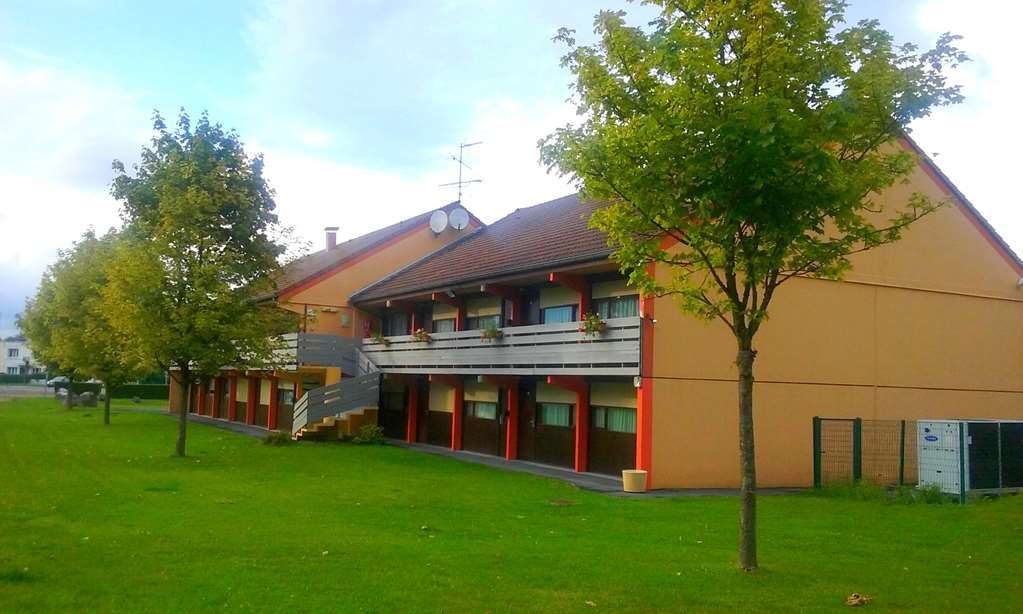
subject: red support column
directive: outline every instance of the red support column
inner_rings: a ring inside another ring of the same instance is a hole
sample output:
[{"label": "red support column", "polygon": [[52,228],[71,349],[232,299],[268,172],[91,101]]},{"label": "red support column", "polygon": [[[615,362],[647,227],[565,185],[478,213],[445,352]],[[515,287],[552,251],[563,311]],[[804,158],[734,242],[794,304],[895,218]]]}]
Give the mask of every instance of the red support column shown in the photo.
[{"label": "red support column", "polygon": [[199,415],[205,415],[206,409],[207,387],[205,383],[200,383],[198,386],[198,396],[197,400],[196,413]]},{"label": "red support column", "polygon": [[435,302],[439,302],[456,308],[456,318],[455,327],[457,331],[465,330],[466,318],[466,310],[464,300],[457,297],[451,297],[444,293],[431,293],[431,300]]},{"label": "red support column", "polygon": [[213,379],[213,397],[211,402],[210,413],[210,417],[216,417],[219,415],[220,407],[220,401],[222,394],[222,388],[223,384],[220,376]]},{"label": "red support column", "polygon": [[256,406],[259,402],[260,378],[254,377],[248,377],[247,397],[245,423],[251,425],[255,423],[255,414]]},{"label": "red support column", "polygon": [[229,389],[228,412],[228,420],[235,421],[237,417],[237,374],[232,374],[229,379]]},{"label": "red support column", "polygon": [[462,427],[464,408],[464,383],[461,377],[449,375],[440,375],[435,374],[427,376],[430,383],[437,383],[447,385],[452,387],[454,396],[451,420],[451,450],[462,450]]},{"label": "red support column", "polygon": [[278,423],[278,413],[279,409],[278,398],[278,379],[276,376],[272,376],[270,381],[269,400],[269,406],[267,420],[267,428],[270,430],[276,430]]},{"label": "red support column", "polygon": [[[647,471],[647,488],[652,488],[652,450],[653,368],[654,330],[653,325],[655,296],[641,295],[640,304],[641,330],[640,384],[637,389],[636,469]],[[647,271],[649,275],[654,275],[654,264],[648,264]]]},{"label": "red support column", "polygon": [[512,309],[504,325],[511,326],[518,326],[524,324],[524,319],[522,316],[522,296],[520,290],[513,287],[500,284],[481,284],[480,289],[481,292],[497,296],[512,303]]},{"label": "red support column", "polygon": [[417,432],[417,425],[418,403],[419,396],[418,391],[418,383],[414,378],[408,381],[407,390],[408,395],[407,404],[406,442],[410,444],[415,443]]},{"label": "red support column", "polygon": [[576,393],[576,409],[574,435],[574,469],[578,472],[586,472],[588,467],[589,413],[589,384],[581,376],[548,376],[547,383]]},{"label": "red support column", "polygon": [[519,415],[519,388],[516,381],[507,387],[507,399],[506,436],[506,460],[515,460],[517,457],[517,450]]},{"label": "red support column", "polygon": [[579,300],[578,307],[580,320],[590,311],[591,295],[591,290],[589,281],[583,276],[576,274],[553,272],[548,274],[548,281],[574,290],[579,293]]}]

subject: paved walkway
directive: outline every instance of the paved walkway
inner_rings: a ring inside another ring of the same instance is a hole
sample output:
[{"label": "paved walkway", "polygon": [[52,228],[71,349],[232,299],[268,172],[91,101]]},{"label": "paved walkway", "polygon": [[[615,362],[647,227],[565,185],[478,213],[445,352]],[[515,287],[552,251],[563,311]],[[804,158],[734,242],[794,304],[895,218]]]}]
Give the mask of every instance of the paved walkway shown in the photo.
[{"label": "paved walkway", "polygon": [[[627,493],[623,491],[622,479],[612,476],[590,473],[578,473],[570,469],[519,460],[510,461],[495,456],[467,451],[457,451],[444,447],[421,443],[409,444],[403,440],[388,439],[389,445],[487,466],[503,470],[519,472],[565,481],[582,489],[627,498],[651,498],[709,496],[738,496],[738,489],[663,489],[640,493]],[[190,421],[226,430],[240,434],[263,438],[270,432],[266,428],[199,415],[189,414]],[[758,495],[773,495],[799,492],[805,489],[793,487],[789,488],[758,488]],[[167,414],[175,419],[177,414]]]},{"label": "paved walkway", "polygon": [[[229,431],[239,434],[262,438],[268,435],[270,431],[263,427],[225,420],[202,415],[189,414],[189,421],[195,423],[202,424]],[[168,412],[167,415],[172,418],[177,419],[177,414]]]},{"label": "paved walkway", "polygon": [[38,385],[5,384],[0,386],[0,400],[7,399],[52,396],[54,389]]}]

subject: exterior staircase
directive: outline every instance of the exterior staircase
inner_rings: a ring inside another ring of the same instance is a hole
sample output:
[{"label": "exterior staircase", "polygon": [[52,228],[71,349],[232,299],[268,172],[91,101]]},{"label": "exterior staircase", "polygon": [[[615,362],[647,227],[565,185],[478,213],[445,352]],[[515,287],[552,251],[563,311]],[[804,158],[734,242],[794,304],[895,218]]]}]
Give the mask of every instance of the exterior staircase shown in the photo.
[{"label": "exterior staircase", "polygon": [[357,347],[352,346],[350,350],[353,354],[350,364],[355,366],[355,375],[342,378],[341,382],[309,390],[295,403],[292,430],[292,437],[297,440],[336,440],[354,436],[363,425],[377,423],[381,373],[374,363]]}]

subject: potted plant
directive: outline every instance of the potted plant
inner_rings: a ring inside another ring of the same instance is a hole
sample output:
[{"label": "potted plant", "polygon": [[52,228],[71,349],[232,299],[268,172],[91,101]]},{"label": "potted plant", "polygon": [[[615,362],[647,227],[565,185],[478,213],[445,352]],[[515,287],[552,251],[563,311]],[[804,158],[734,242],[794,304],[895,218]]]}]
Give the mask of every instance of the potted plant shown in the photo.
[{"label": "potted plant", "polygon": [[578,330],[588,336],[598,336],[604,333],[606,329],[606,323],[598,313],[589,313],[584,315],[580,323]]},{"label": "potted plant", "polygon": [[374,343],[381,344],[385,346],[390,346],[390,340],[385,337],[380,331],[372,331],[370,338]]},{"label": "potted plant", "polygon": [[492,341],[501,339],[504,335],[503,331],[492,321],[488,321],[480,331],[480,337],[482,341]]},{"label": "potted plant", "polygon": [[432,341],[432,337],[430,333],[424,328],[418,328],[413,332],[413,336],[416,341],[421,342],[428,343]]}]

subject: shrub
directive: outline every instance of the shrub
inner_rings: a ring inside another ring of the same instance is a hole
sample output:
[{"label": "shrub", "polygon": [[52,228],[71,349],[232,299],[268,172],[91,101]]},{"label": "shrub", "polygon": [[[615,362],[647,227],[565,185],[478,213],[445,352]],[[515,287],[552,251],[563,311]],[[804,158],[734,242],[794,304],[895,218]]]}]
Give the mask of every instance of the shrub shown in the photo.
[{"label": "shrub", "polygon": [[[102,383],[74,382],[72,385],[71,389],[74,394],[80,394],[84,392],[91,392],[98,395],[102,388]],[[67,388],[67,383],[58,383],[54,385],[54,392]]]},{"label": "shrub", "polygon": [[137,397],[141,399],[158,400],[167,400],[169,397],[169,386],[166,384],[126,384],[114,388],[111,398],[130,398]]},{"label": "shrub", "polygon": [[385,443],[384,433],[382,427],[374,424],[366,424],[359,428],[358,432],[355,436],[351,438],[351,442],[355,444],[366,445],[380,445]]},{"label": "shrub", "polygon": [[282,432],[271,432],[263,438],[263,442],[265,445],[278,446],[288,445],[294,442],[293,441],[290,434]]},{"label": "shrub", "polygon": [[821,496],[850,499],[864,501],[879,501],[889,504],[941,504],[950,500],[949,496],[941,492],[940,487],[936,485],[932,485],[924,487],[902,486],[885,486],[869,481],[861,481],[854,484],[834,484],[826,485],[815,493]]}]

